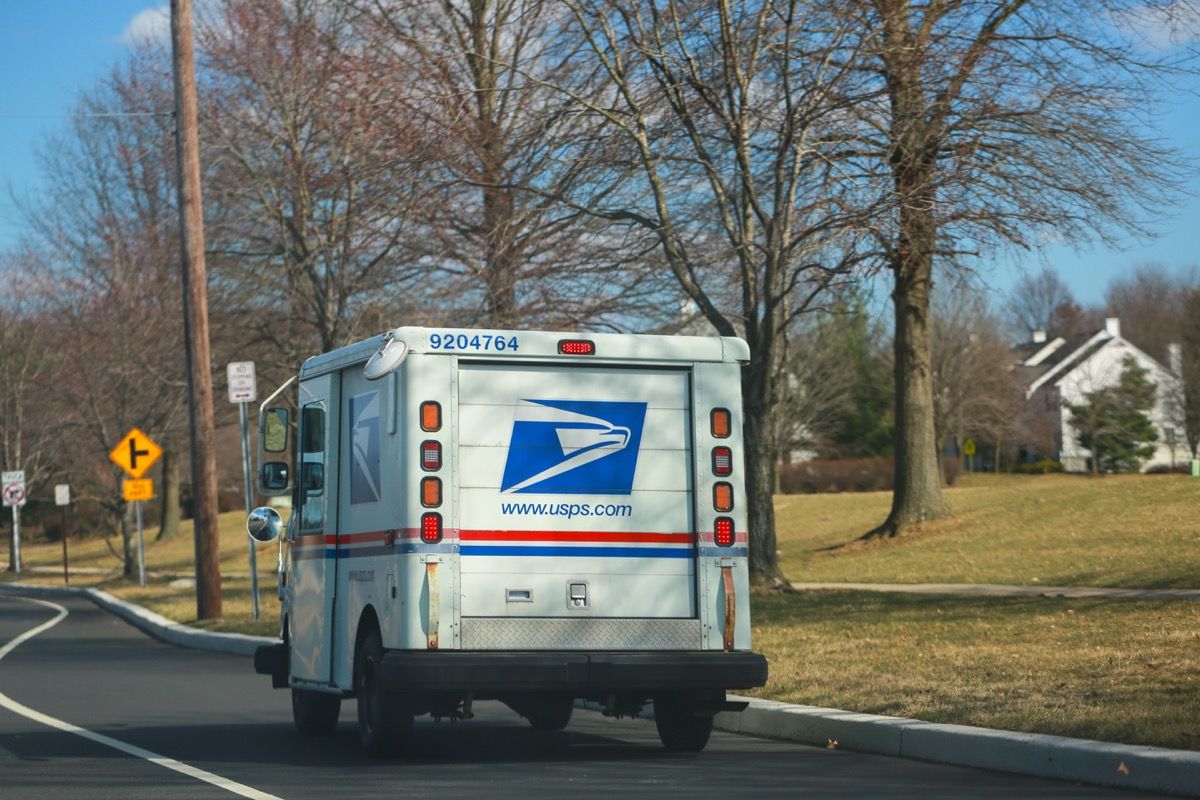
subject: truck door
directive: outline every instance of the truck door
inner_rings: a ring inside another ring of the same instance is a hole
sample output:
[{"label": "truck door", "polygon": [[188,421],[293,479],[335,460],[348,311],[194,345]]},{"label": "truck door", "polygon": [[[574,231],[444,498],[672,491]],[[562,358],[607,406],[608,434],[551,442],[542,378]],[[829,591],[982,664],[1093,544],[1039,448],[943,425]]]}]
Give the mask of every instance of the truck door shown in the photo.
[{"label": "truck door", "polygon": [[514,364],[460,363],[458,375],[462,617],[691,619],[697,617],[691,425],[690,376],[686,369],[555,367]]},{"label": "truck door", "polygon": [[297,540],[292,544],[292,560],[289,578],[291,597],[289,620],[291,675],[297,679],[323,683],[331,682],[332,651],[334,639],[334,619],[333,608],[336,583],[338,532],[337,518],[338,468],[338,402],[339,376],[335,373],[304,381],[300,386],[299,473],[297,477],[300,521]]}]

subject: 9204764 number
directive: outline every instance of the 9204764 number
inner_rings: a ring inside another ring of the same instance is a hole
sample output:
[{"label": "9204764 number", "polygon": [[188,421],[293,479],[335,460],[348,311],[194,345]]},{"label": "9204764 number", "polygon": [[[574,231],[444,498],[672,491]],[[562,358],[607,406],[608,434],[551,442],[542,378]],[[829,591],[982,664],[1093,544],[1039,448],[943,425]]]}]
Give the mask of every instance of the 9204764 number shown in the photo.
[{"label": "9204764 number", "polygon": [[492,334],[478,334],[456,333],[447,331],[440,333],[431,333],[429,337],[430,348],[434,350],[459,351],[475,350],[514,351],[519,351],[519,341],[516,335],[506,337]]}]

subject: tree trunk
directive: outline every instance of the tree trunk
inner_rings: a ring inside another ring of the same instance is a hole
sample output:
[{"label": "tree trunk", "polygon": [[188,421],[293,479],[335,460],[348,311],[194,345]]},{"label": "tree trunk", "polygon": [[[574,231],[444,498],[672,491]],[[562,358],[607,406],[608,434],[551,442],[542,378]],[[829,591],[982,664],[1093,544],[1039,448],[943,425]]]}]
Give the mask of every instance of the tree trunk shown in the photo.
[{"label": "tree trunk", "polygon": [[162,480],[162,488],[160,510],[161,526],[155,541],[171,539],[178,535],[181,516],[179,476],[177,462],[170,452],[166,451],[163,455]]},{"label": "tree trunk", "polygon": [[774,380],[770,363],[744,366],[742,382],[744,411],[743,439],[748,537],[748,566],[752,584],[774,588],[789,588],[790,584],[779,568],[773,502],[776,483],[778,451],[778,437],[772,420]]},{"label": "tree trunk", "polygon": [[908,525],[945,515],[947,511],[942,495],[942,477],[935,430],[930,307],[933,255],[936,238],[936,225],[933,214],[934,200],[930,188],[933,170],[916,168],[899,170],[897,180],[899,196],[906,199],[900,210],[899,240],[893,259],[895,282],[893,301],[895,317],[894,357],[896,432],[895,475],[892,508],[884,523],[863,535],[864,539],[896,536]]}]

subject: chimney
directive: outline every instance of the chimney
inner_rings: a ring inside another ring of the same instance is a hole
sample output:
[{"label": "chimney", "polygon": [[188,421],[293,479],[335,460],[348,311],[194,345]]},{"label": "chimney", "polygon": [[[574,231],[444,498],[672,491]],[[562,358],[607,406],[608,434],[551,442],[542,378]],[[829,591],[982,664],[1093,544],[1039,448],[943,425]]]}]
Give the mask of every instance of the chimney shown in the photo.
[{"label": "chimney", "polygon": [[1105,319],[1105,330],[1111,338],[1117,338],[1121,335],[1119,318],[1115,317],[1109,317]]},{"label": "chimney", "polygon": [[1167,345],[1168,359],[1168,367],[1170,372],[1177,377],[1182,377],[1182,348],[1180,343],[1171,343]]},{"label": "chimney", "polygon": [[1035,330],[1031,332],[1032,338],[1032,342],[1036,344],[1042,344],[1046,342],[1047,338],[1047,332],[1044,330]]}]

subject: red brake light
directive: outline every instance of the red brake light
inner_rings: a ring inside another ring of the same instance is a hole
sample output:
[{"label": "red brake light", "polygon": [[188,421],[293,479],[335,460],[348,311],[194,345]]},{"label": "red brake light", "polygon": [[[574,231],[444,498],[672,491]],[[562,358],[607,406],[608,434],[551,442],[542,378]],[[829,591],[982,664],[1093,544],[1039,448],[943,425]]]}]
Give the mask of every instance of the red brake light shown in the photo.
[{"label": "red brake light", "polygon": [[428,512],[422,515],[421,534],[421,538],[424,543],[433,544],[440,542],[442,538],[442,518],[440,514],[435,512]]},{"label": "red brake light", "polygon": [[421,456],[421,467],[426,471],[434,471],[439,469],[441,465],[441,446],[439,442],[432,440],[423,441],[420,448]]},{"label": "red brake light", "polygon": [[712,449],[712,463],[713,473],[718,476],[729,476],[732,472],[732,452],[730,447],[720,446]]},{"label": "red brake light", "polygon": [[588,340],[560,340],[558,343],[558,351],[561,354],[574,355],[595,355],[595,342]]},{"label": "red brake light", "polygon": [[718,517],[715,521],[715,541],[718,546],[724,547],[728,547],[732,545],[734,541],[734,531],[733,520],[728,517]]}]

